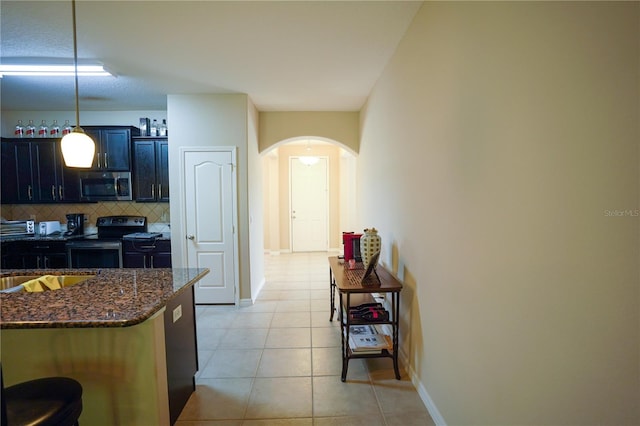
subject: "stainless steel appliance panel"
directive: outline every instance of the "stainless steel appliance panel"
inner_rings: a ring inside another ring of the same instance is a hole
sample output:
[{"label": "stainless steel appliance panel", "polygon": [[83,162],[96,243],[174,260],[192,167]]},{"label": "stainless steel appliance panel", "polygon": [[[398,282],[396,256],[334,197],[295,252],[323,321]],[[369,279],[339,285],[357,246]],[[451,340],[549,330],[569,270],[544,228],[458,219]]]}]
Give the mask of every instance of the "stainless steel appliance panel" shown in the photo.
[{"label": "stainless steel appliance panel", "polygon": [[132,200],[132,181],[130,172],[86,172],[80,174],[80,179],[81,199],[84,201],[128,201]]},{"label": "stainless steel appliance panel", "polygon": [[118,240],[80,240],[78,241],[71,241],[67,243],[67,251],[69,264],[69,268],[123,268],[122,242]]}]

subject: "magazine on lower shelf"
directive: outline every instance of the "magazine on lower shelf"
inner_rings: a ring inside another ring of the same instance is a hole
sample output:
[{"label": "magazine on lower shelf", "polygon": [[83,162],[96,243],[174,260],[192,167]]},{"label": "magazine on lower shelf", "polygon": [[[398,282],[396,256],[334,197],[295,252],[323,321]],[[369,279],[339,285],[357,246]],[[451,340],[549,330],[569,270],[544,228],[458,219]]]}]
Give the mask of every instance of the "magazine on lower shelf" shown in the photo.
[{"label": "magazine on lower shelf", "polygon": [[349,333],[349,345],[353,353],[364,353],[362,352],[373,353],[378,352],[384,349],[390,349],[392,346],[391,338],[389,335],[382,333],[373,325],[356,325],[350,326]]}]

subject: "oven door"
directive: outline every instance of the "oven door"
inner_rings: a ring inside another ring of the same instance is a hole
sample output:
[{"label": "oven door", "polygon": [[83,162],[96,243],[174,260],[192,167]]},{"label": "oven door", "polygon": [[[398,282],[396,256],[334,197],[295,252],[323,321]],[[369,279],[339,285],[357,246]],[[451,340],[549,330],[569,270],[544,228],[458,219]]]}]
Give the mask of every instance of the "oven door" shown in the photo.
[{"label": "oven door", "polygon": [[67,243],[68,264],[69,268],[122,268],[122,242],[114,240],[104,241],[97,240],[95,241],[72,241]]}]

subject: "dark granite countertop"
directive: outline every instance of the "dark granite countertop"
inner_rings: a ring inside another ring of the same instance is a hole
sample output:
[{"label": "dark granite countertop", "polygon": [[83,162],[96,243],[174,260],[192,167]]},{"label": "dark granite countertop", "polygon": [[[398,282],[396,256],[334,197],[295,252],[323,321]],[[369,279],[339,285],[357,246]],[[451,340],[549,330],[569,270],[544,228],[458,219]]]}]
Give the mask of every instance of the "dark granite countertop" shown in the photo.
[{"label": "dark granite countertop", "polygon": [[83,239],[86,235],[67,236],[62,233],[57,234],[45,235],[16,235],[2,236],[0,239],[1,242],[26,241],[33,241],[37,242],[44,241],[60,241],[64,242],[72,240]]},{"label": "dark granite countertop", "polygon": [[[62,242],[78,240],[97,240],[98,238],[97,233],[71,236],[67,236],[62,233],[60,234],[24,236],[26,235],[7,236],[3,236],[0,238],[0,242],[30,241],[38,242],[45,241],[62,241]],[[170,232],[163,232],[156,240],[170,240]]]},{"label": "dark granite countertop", "polygon": [[0,328],[4,329],[125,327],[138,324],[149,318],[167,304],[167,302],[189,288],[209,272],[208,268],[128,269],[103,269],[14,270],[5,270],[0,272],[0,276],[59,275],[96,275],[77,284],[57,290],[34,293],[23,292],[13,293],[0,293]]}]

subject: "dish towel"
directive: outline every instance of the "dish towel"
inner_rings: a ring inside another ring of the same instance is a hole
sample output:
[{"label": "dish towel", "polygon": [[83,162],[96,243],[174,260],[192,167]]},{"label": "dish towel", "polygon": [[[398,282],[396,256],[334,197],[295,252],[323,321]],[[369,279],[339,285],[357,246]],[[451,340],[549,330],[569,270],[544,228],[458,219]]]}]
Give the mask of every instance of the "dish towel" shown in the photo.
[{"label": "dish towel", "polygon": [[61,288],[58,277],[51,275],[46,275],[26,282],[22,284],[22,285],[27,292],[41,292],[47,289],[52,290],[56,290]]}]

